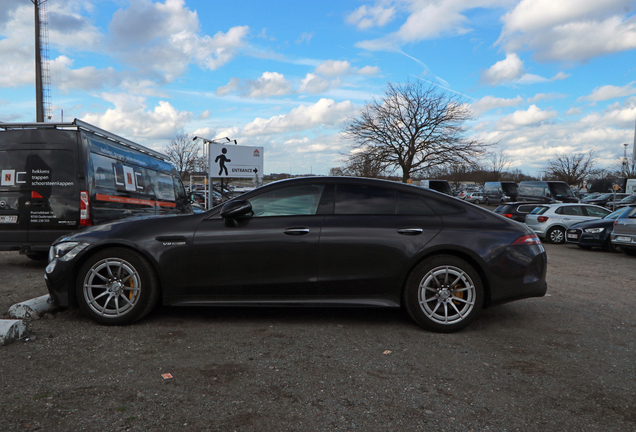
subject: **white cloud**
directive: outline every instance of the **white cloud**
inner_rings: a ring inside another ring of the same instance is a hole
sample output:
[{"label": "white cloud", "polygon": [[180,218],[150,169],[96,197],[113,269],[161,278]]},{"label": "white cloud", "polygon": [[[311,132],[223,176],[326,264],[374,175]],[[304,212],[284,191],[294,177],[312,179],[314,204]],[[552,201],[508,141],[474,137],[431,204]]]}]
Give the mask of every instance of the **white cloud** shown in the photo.
[{"label": "white cloud", "polygon": [[490,110],[500,108],[515,106],[521,105],[524,101],[522,97],[518,96],[512,99],[498,98],[491,96],[486,96],[472,103],[472,109],[475,113],[475,115],[480,115]]},{"label": "white cloud", "polygon": [[540,93],[531,98],[528,98],[528,102],[531,103],[537,102],[543,100],[559,99],[562,98],[566,97],[565,95],[557,93]]},{"label": "white cloud", "polygon": [[193,118],[192,112],[178,111],[169,103],[164,101],[159,101],[152,111],[148,110],[145,98],[138,96],[133,96],[123,93],[113,94],[103,93],[102,98],[116,106],[101,113],[89,113],[83,116],[82,120],[106,130],[133,139],[137,138],[172,139],[176,131],[183,129],[184,125]]},{"label": "white cloud", "polygon": [[357,74],[362,75],[369,75],[367,76],[375,75],[379,74],[380,70],[380,68],[375,66],[364,66],[357,71]]},{"label": "white cloud", "polygon": [[324,76],[329,77],[337,76],[342,75],[348,73],[351,67],[350,63],[347,61],[342,61],[328,60],[320,64],[317,68],[316,66],[315,72]]},{"label": "white cloud", "polygon": [[373,27],[382,27],[392,20],[395,15],[396,10],[395,7],[386,7],[380,4],[372,7],[368,7],[364,5],[360,7],[348,15],[346,19],[347,23],[354,25],[359,29],[364,30]]},{"label": "white cloud", "polygon": [[498,62],[482,73],[480,80],[481,83],[493,86],[504,84],[516,84],[523,85],[562,80],[567,78],[571,75],[560,72],[550,79],[538,75],[526,73],[523,61],[514,53],[508,53],[505,59]]},{"label": "white cloud", "polygon": [[129,8],[116,11],[108,29],[113,40],[109,46],[120,60],[144,73],[156,73],[168,83],[184,72],[190,63],[195,62],[201,67],[211,70],[215,70],[232,60],[240,48],[245,45],[245,39],[250,29],[246,26],[238,26],[229,29],[227,33],[219,32],[212,37],[198,34],[199,22],[196,11],[190,11],[183,0],[167,0],[163,3],[153,3],[142,0],[132,1]]},{"label": "white cloud", "polygon": [[244,135],[264,135],[285,133],[290,131],[310,129],[318,127],[333,126],[345,120],[347,116],[351,116],[355,114],[355,105],[349,101],[344,101],[336,104],[333,99],[323,99],[312,105],[302,105],[293,109],[287,114],[272,117],[268,119],[258,118],[244,126],[241,132]]},{"label": "white cloud", "polygon": [[607,85],[599,87],[594,89],[590,95],[577,99],[580,100],[595,101],[595,102],[608,100],[610,99],[619,98],[636,94],[636,87],[633,86],[635,82],[633,82],[621,87],[611,85]]},{"label": "white cloud", "polygon": [[[369,50],[395,50],[400,46],[407,43],[433,39],[445,35],[459,35],[472,31],[468,26],[468,19],[463,13],[469,10],[482,7],[486,8],[510,4],[510,0],[439,0],[435,1],[417,0],[396,2],[394,6],[401,9],[409,15],[398,31],[377,39],[363,41],[356,44],[358,47]],[[347,18],[347,22],[354,24],[361,28],[361,24],[367,28],[378,24],[370,18],[369,10],[361,7]]]},{"label": "white cloud", "polygon": [[502,18],[504,26],[498,41],[508,53],[525,49],[533,51],[537,59],[547,61],[583,61],[602,55],[629,50],[636,48],[636,21],[634,17],[628,17],[629,10],[633,11],[633,0],[606,0],[602,1],[590,0],[523,0]]},{"label": "white cloud", "polygon": [[520,127],[536,126],[556,117],[558,112],[554,111],[543,111],[535,105],[531,105],[527,110],[519,110],[509,115],[502,117],[497,123],[497,128],[504,130],[516,129]]},{"label": "white cloud", "polygon": [[250,88],[248,94],[249,97],[263,98],[271,96],[280,96],[292,93],[291,85],[287,82],[282,74],[275,72],[264,72],[262,76],[255,81],[249,81],[247,85]]},{"label": "white cloud", "polygon": [[483,73],[481,77],[481,81],[492,86],[495,86],[500,84],[517,80],[524,74],[524,65],[520,58],[514,53],[506,54],[506,58],[496,63]]},{"label": "white cloud", "polygon": [[304,93],[321,93],[329,89],[331,85],[329,81],[312,73],[308,73],[305,78],[301,82],[299,92]]}]

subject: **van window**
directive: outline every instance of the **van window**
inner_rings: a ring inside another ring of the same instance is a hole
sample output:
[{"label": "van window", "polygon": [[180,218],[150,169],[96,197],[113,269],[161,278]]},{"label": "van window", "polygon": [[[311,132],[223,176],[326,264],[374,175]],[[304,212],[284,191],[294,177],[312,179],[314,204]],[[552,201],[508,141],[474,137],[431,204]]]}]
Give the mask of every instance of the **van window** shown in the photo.
[{"label": "van window", "polygon": [[518,188],[517,184],[513,183],[502,183],[501,185],[503,189],[503,190],[506,194],[510,194],[517,195],[518,193]]},{"label": "van window", "polygon": [[550,188],[553,195],[556,199],[559,199],[565,197],[574,197],[574,195],[569,186],[563,183],[550,183]]}]

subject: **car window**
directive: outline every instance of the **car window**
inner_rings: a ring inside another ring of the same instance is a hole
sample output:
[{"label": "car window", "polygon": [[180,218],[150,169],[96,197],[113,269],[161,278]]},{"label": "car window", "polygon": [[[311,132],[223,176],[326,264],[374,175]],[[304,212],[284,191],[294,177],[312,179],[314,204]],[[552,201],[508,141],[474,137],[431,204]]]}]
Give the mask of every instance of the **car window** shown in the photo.
[{"label": "car window", "polygon": [[398,195],[398,214],[403,215],[420,215],[431,216],[435,214],[432,210],[426,203],[423,197],[414,194],[399,192]]},{"label": "car window", "polygon": [[518,212],[521,213],[529,213],[537,207],[534,205],[520,205],[517,209]]},{"label": "car window", "polygon": [[531,214],[536,215],[540,215],[544,213],[548,210],[548,207],[542,206],[538,206],[540,207],[536,207],[533,211],[532,209]]},{"label": "car window", "polygon": [[628,207],[624,207],[615,211],[604,217],[604,219],[615,219],[617,218],[628,209]]},{"label": "car window", "polygon": [[384,215],[396,213],[396,193],[392,190],[382,188],[367,186],[342,184],[338,184],[336,188],[336,196],[334,214],[340,215],[349,214]]},{"label": "car window", "polygon": [[584,214],[583,209],[579,206],[563,206],[565,207],[560,207],[556,212],[556,213],[566,215],[579,216],[583,216]]},{"label": "car window", "polygon": [[598,208],[590,206],[589,206],[584,207],[584,208],[588,216],[601,217],[603,217],[609,214],[610,212],[609,210],[602,208]]},{"label": "car window", "polygon": [[301,185],[277,189],[267,192],[252,198],[249,200],[252,206],[254,217],[281,216],[302,215],[315,215],[324,186],[325,185]]}]

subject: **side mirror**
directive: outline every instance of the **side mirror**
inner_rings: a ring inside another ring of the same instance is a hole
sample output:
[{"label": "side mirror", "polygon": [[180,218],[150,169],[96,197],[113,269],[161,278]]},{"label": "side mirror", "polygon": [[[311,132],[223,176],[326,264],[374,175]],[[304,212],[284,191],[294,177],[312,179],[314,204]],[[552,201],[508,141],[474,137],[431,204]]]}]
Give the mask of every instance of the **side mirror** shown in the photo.
[{"label": "side mirror", "polygon": [[220,215],[225,219],[233,219],[249,215],[252,211],[252,207],[250,201],[240,200],[235,201],[231,201],[227,203],[222,207]]}]

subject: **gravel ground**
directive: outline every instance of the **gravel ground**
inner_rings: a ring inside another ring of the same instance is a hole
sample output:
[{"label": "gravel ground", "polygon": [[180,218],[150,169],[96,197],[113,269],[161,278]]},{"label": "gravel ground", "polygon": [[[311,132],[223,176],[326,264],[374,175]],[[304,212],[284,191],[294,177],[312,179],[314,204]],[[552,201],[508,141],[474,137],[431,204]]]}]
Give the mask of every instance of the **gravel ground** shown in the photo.
[{"label": "gravel ground", "polygon": [[[548,296],[489,308],[466,330],[448,336],[420,330],[401,310],[341,309],[160,308],[140,323],[125,327],[102,327],[83,317],[77,310],[62,311],[30,322],[31,337],[0,348],[0,431],[138,431],[161,430],[206,431],[320,430],[401,431],[636,431],[635,317],[636,258],[607,252],[582,250],[570,245],[548,245]],[[13,303],[46,294],[43,265],[12,252],[0,252],[0,312],[6,312]],[[161,375],[167,372],[175,378],[166,382]]]}]

